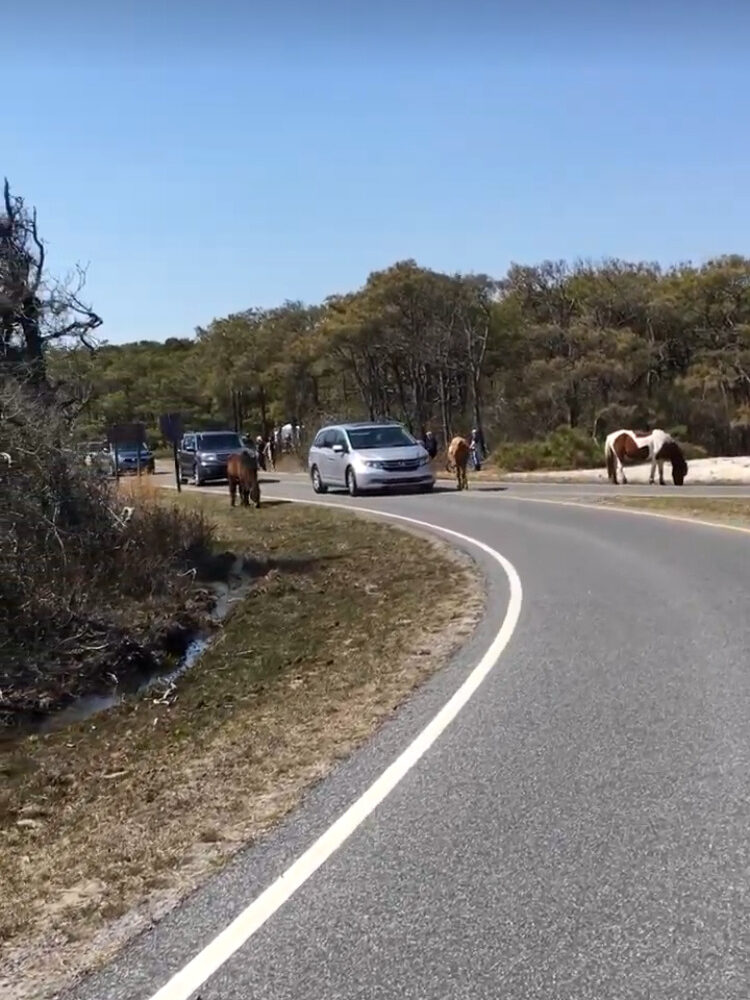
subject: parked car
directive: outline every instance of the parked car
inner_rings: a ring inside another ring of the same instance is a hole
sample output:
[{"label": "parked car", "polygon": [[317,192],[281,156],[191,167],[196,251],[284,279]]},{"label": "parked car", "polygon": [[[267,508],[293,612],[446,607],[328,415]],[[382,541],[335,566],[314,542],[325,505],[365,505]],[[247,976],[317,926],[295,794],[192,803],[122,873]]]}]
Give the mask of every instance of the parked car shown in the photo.
[{"label": "parked car", "polygon": [[427,451],[400,423],[341,423],[322,428],[315,437],[308,456],[308,468],[315,493],[324,493],[329,488],[344,487],[353,497],[361,492],[400,487],[413,487],[425,492],[433,489],[435,480]]},{"label": "parked car", "polygon": [[117,473],[121,475],[131,473],[137,473],[139,466],[142,472],[153,474],[155,470],[155,460],[152,450],[145,444],[139,445],[134,443],[130,444],[118,444],[116,450],[114,444],[107,444],[98,462],[96,457],[92,456],[92,464],[98,464],[106,469],[110,475],[115,475],[117,464]]},{"label": "parked car", "polygon": [[254,450],[249,447],[245,438],[236,432],[227,430],[221,431],[192,432],[184,434],[178,453],[178,458],[182,482],[187,483],[189,479],[194,485],[199,486],[206,482],[226,479],[228,458],[242,450]]}]

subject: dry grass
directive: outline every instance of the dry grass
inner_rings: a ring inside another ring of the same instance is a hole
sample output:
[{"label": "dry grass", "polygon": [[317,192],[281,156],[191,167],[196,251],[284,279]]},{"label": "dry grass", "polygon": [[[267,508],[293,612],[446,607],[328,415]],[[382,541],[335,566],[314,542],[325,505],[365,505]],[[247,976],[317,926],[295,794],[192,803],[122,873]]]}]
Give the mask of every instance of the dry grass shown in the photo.
[{"label": "dry grass", "polygon": [[[76,973],[101,962],[130,937],[169,909],[242,845],[251,842],[296,804],[302,791],[360,743],[469,634],[483,601],[475,569],[442,546],[380,523],[268,501],[260,511],[230,508],[223,490],[220,499],[184,493],[181,504],[206,510],[215,521],[223,545],[267,558],[274,567],[233,611],[217,641],[179,685],[173,701],[137,700],[58,733],[28,738],[0,759],[0,880],[4,888],[0,900],[0,994],[7,1000],[50,996]],[[122,485],[140,497],[152,487],[147,479]]]},{"label": "dry grass", "polygon": [[0,452],[8,457],[0,462],[0,739],[8,728],[30,723],[78,696],[105,688],[113,672],[125,681],[170,658],[163,640],[179,621],[187,632],[201,627],[206,615],[207,593],[185,571],[192,569],[196,553],[209,550],[213,541],[209,526],[196,514],[159,507],[139,507],[132,519],[122,517],[122,502],[110,481],[86,468],[72,446],[69,427],[59,409],[13,379],[0,379]]},{"label": "dry grass", "polygon": [[734,525],[750,525],[750,499],[736,498],[668,497],[626,497],[596,498],[595,502],[610,506],[647,510],[653,512]]}]

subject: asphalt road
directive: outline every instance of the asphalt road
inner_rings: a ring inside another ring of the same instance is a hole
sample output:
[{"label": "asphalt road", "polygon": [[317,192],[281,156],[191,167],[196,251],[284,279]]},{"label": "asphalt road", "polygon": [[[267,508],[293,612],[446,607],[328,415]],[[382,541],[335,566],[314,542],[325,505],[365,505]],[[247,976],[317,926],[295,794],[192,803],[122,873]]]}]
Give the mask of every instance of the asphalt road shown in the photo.
[{"label": "asphalt road", "polygon": [[[516,567],[524,589],[520,620],[505,651],[474,697],[415,767],[339,849],[198,991],[201,1000],[334,1000],[392,998],[470,1000],[746,1000],[750,995],[750,620],[747,607],[750,535],[619,513],[527,501],[608,492],[613,488],[512,485],[508,489],[362,500],[331,499],[414,517],[471,535],[502,552]],[[369,785],[437,712],[483,654],[505,613],[509,585],[497,565],[480,553],[477,559],[488,574],[488,617],[457,661],[434,677],[372,741],[309,794],[297,812],[130,948],[113,965],[69,995],[77,1000],[147,1000],[269,884]],[[308,485],[286,476],[283,482],[263,486],[264,495],[311,497]],[[747,489],[707,489],[707,494],[747,495]],[[261,520],[262,510],[237,513]]]}]

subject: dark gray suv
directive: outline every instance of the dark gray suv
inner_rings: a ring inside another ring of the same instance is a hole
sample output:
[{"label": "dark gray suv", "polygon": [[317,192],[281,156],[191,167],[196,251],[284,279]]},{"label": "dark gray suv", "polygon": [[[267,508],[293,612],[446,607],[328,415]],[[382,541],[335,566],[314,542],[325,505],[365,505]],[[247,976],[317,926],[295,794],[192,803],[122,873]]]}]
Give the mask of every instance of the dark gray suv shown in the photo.
[{"label": "dark gray suv", "polygon": [[249,450],[244,438],[234,431],[188,432],[183,436],[178,457],[182,482],[187,483],[189,479],[193,485],[199,486],[206,482],[227,479],[227,464],[230,456],[244,449]]}]

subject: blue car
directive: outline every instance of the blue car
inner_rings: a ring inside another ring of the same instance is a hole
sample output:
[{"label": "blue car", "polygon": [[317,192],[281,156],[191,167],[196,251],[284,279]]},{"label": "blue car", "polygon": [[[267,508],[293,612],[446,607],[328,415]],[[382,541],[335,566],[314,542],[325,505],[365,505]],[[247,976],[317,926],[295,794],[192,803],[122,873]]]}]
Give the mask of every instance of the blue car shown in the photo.
[{"label": "blue car", "polygon": [[132,473],[137,473],[139,465],[142,472],[153,474],[155,470],[155,461],[153,453],[147,445],[140,446],[133,444],[117,445],[116,453],[114,445],[109,445],[107,451],[110,473],[115,476],[115,453],[117,462],[117,473],[121,475]]}]

